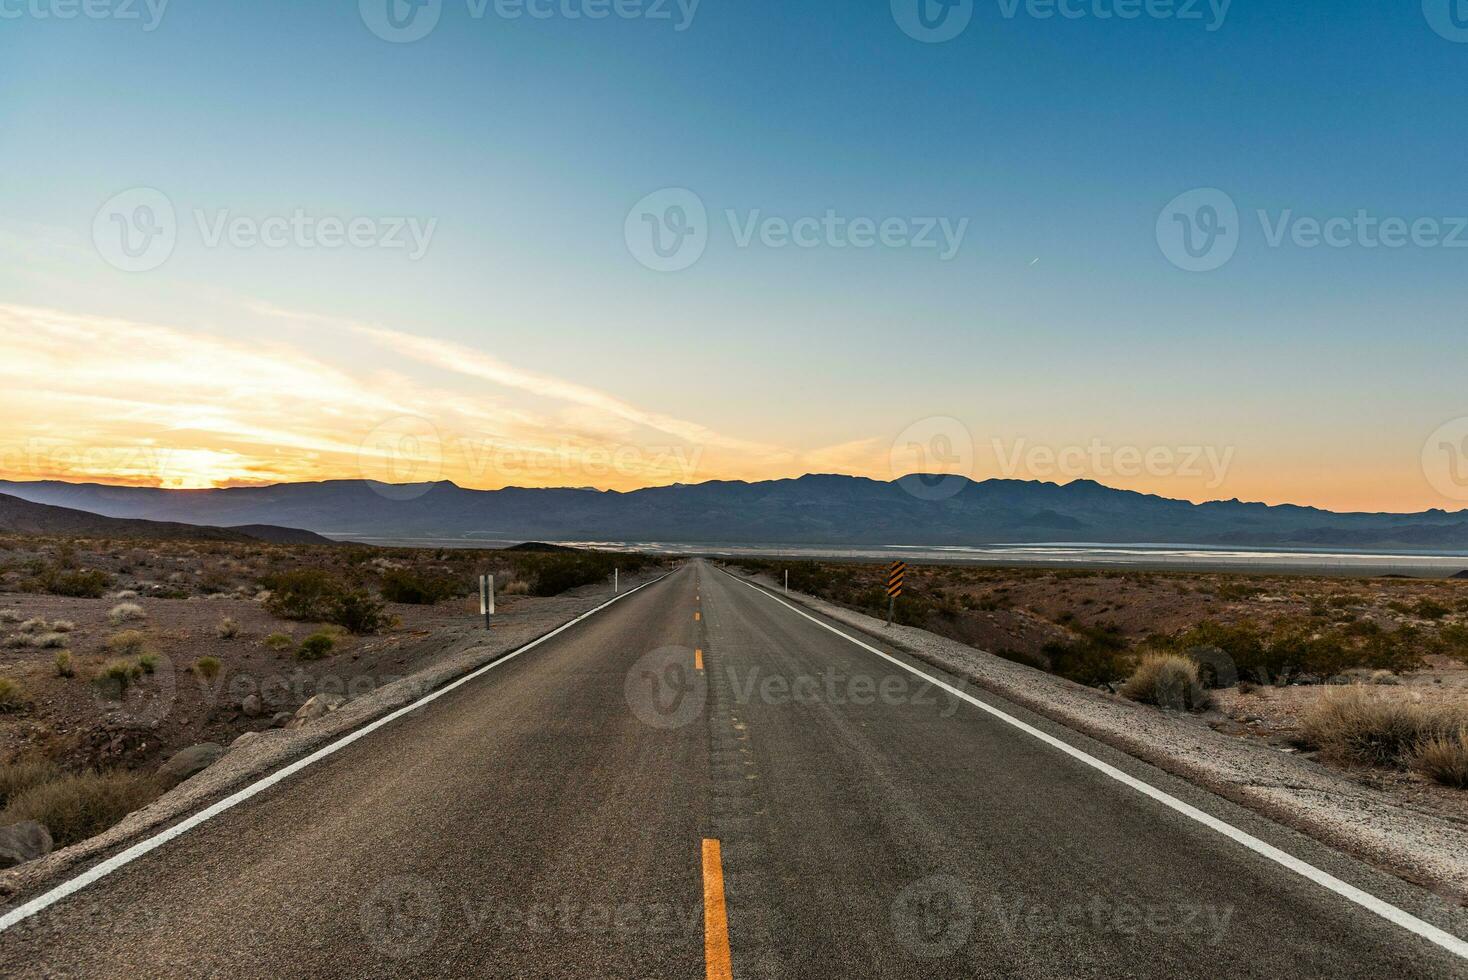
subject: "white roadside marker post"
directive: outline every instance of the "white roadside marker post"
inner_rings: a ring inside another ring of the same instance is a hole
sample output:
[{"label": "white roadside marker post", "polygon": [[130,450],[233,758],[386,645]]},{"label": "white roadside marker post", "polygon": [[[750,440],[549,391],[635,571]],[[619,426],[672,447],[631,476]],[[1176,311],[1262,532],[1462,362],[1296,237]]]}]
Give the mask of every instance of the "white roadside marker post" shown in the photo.
[{"label": "white roadside marker post", "polygon": [[485,619],[485,628],[490,630],[492,616],[494,612],[494,583],[492,575],[480,575],[480,597],[481,613]]},{"label": "white roadside marker post", "polygon": [[789,591],[789,573],[787,568],[784,572],[784,592],[788,597]]},{"label": "white roadside marker post", "polygon": [[614,567],[614,594],[619,594],[619,567]]}]

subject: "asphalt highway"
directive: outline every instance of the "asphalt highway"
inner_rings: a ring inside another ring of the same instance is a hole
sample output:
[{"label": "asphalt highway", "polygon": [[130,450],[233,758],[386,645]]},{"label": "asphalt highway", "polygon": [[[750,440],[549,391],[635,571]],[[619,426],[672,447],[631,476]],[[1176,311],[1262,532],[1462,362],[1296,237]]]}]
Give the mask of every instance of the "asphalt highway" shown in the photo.
[{"label": "asphalt highway", "polygon": [[[1468,977],[1463,957],[1173,809],[845,638],[843,632],[912,664],[873,638],[826,625],[704,562],[693,563],[0,932],[0,975],[98,977],[903,977]],[[971,695],[1391,905],[1421,916],[1433,897],[988,694]]]}]

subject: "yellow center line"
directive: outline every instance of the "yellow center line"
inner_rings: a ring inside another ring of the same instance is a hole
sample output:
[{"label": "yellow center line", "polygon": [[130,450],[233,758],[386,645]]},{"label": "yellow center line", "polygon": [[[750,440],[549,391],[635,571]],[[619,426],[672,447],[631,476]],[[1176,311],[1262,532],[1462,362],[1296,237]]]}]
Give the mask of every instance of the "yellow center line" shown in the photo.
[{"label": "yellow center line", "polygon": [[695,650],[695,666],[697,670],[701,671],[704,669],[702,649],[700,648]]},{"label": "yellow center line", "polygon": [[702,846],[702,856],[704,887],[706,976],[707,980],[732,980],[732,969],[723,878],[720,841],[716,839],[704,839]]},{"label": "yellow center line", "polygon": [[694,617],[695,621],[701,620],[701,612],[695,610]]}]

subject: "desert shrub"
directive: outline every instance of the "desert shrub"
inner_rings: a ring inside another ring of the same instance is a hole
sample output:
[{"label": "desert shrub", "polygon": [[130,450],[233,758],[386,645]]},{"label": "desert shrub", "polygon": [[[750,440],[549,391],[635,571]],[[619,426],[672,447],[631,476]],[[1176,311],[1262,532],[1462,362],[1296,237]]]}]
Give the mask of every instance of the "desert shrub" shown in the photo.
[{"label": "desert shrub", "polygon": [[21,622],[25,617],[20,612],[10,609],[0,610],[0,624],[13,624]]},{"label": "desert shrub", "polygon": [[55,632],[68,633],[75,631],[77,625],[73,622],[68,620],[55,620],[50,623],[50,629]]},{"label": "desert shrub", "polygon": [[67,646],[69,639],[66,634],[57,632],[50,632],[37,635],[32,638],[31,645],[39,649],[59,649]]},{"label": "desert shrub", "polygon": [[1423,598],[1418,602],[1413,610],[1414,614],[1420,618],[1432,620],[1439,620],[1449,615],[1452,610],[1448,607],[1430,598]]},{"label": "desert shrub", "polygon": [[381,583],[381,592],[384,599],[389,602],[417,605],[430,605],[465,594],[465,590],[461,581],[451,576],[440,574],[436,575],[403,569],[384,572]]},{"label": "desert shrub", "polygon": [[264,584],[271,594],[264,604],[267,611],[280,618],[301,621],[324,621],[328,618],[333,602],[346,591],[344,584],[327,572],[317,569],[303,569],[266,577]]},{"label": "desert shrub", "polygon": [[111,583],[111,577],[98,569],[84,571],[56,571],[48,574],[43,578],[44,590],[54,595],[83,598],[100,598]]},{"label": "desert shrub", "polygon": [[24,634],[36,634],[47,630],[49,625],[44,618],[29,618],[24,621],[17,627],[18,631]]},{"label": "desert shrub", "polygon": [[57,847],[63,847],[99,834],[158,796],[162,788],[155,778],[122,770],[65,775],[36,784],[16,794],[0,814],[0,824],[9,824],[26,820],[34,820],[46,826]]},{"label": "desert shrub", "polygon": [[369,634],[379,632],[390,627],[394,621],[387,613],[383,602],[365,591],[350,591],[337,596],[333,601],[324,619],[355,634]]},{"label": "desert shrub", "polygon": [[58,773],[55,765],[48,760],[37,756],[17,759],[0,766],[0,808],[8,807],[9,802],[33,787],[55,779]]},{"label": "desert shrub", "polygon": [[218,658],[211,656],[199,657],[194,663],[192,668],[198,676],[206,680],[211,680],[219,674],[222,664]]},{"label": "desert shrub", "polygon": [[1353,685],[1329,690],[1301,717],[1301,738],[1307,745],[1319,749],[1324,756],[1337,762],[1391,767],[1404,765],[1418,745],[1440,736],[1449,736],[1468,726],[1468,710],[1459,705],[1427,704]]},{"label": "desert shrub", "polygon": [[[614,568],[620,568],[625,575],[635,574],[649,563],[645,556],[626,554],[610,554],[595,552],[570,551],[543,553],[522,553],[516,556],[517,562],[516,575],[529,578],[531,594],[538,596],[553,596],[581,586],[605,582],[611,578]],[[797,587],[792,573],[792,588]]]},{"label": "desert shrub", "polygon": [[1042,650],[1052,672],[1081,684],[1093,686],[1109,682],[1128,673],[1129,658],[1126,653],[1126,640],[1114,626],[1086,626],[1072,622],[1071,629],[1080,634],[1080,640],[1064,643],[1049,643]]},{"label": "desert shrub", "polygon": [[1416,745],[1411,754],[1409,764],[1412,769],[1440,784],[1459,789],[1468,789],[1468,729],[1461,729],[1454,733],[1441,733],[1430,736]]},{"label": "desert shrub", "polygon": [[119,701],[134,680],[141,676],[142,671],[135,661],[115,659],[105,663],[99,671],[93,682],[105,696]]},{"label": "desert shrub", "polygon": [[131,621],[138,621],[148,618],[145,611],[139,604],[128,602],[122,602],[112,607],[108,615],[111,622],[115,625]]},{"label": "desert shrub", "polygon": [[508,596],[513,595],[528,595],[530,591],[529,583],[519,579],[514,579],[504,584],[500,590],[500,594]]},{"label": "desert shrub", "polygon": [[1122,688],[1120,694],[1131,700],[1173,709],[1197,711],[1205,709],[1211,702],[1210,696],[1200,681],[1198,663],[1186,657],[1164,653],[1156,653],[1143,656],[1135,670]]},{"label": "desert shrub", "polygon": [[67,650],[61,650],[55,656],[55,669],[57,677],[68,678],[73,677],[75,672],[72,660],[72,654]]},{"label": "desert shrub", "polygon": [[155,674],[159,665],[160,659],[156,654],[150,653],[145,653],[137,658],[136,665],[144,674],[151,675]]},{"label": "desert shrub", "polygon": [[19,710],[24,707],[26,700],[24,689],[17,681],[7,677],[0,676],[0,712],[11,712]]},{"label": "desert shrub", "polygon": [[125,630],[110,637],[106,640],[104,645],[107,652],[115,656],[122,657],[136,656],[144,652],[146,648],[146,637],[142,632],[135,630]]},{"label": "desert shrub", "polygon": [[291,636],[282,632],[275,632],[266,637],[263,642],[269,648],[276,651],[281,652],[288,650],[294,646],[294,642]]},{"label": "desert shrub", "polygon": [[335,647],[335,639],[330,635],[323,632],[317,632],[304,639],[296,653],[297,660],[312,661],[321,659],[329,655]]},{"label": "desert shrub", "polygon": [[216,628],[216,633],[219,638],[223,640],[227,640],[237,638],[240,632],[240,628],[238,622],[230,617],[224,617],[220,622]]}]

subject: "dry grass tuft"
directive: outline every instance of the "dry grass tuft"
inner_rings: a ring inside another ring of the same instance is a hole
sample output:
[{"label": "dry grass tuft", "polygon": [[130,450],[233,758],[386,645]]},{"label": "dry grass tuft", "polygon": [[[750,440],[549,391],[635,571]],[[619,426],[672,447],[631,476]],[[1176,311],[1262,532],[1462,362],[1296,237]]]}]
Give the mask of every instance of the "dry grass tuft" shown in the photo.
[{"label": "dry grass tuft", "polygon": [[57,847],[63,847],[101,833],[158,796],[162,787],[154,777],[121,770],[64,775],[34,784],[13,796],[0,816],[0,826],[34,819],[47,827]]},{"label": "dry grass tuft", "polygon": [[1211,702],[1211,697],[1201,682],[1197,663],[1189,658],[1172,654],[1151,654],[1144,656],[1120,692],[1125,697],[1131,700],[1177,710],[1203,711]]},{"label": "dry grass tuft", "polygon": [[146,637],[142,632],[135,630],[125,630],[108,638],[105,643],[106,650],[113,655],[123,657],[140,655],[146,648]]},{"label": "dry grass tuft", "polygon": [[233,639],[239,636],[240,632],[240,627],[237,621],[230,617],[224,617],[217,626],[216,633],[219,638],[225,640]]},{"label": "dry grass tuft", "polygon": [[1468,789],[1468,729],[1461,729],[1456,733],[1435,735],[1424,740],[1416,746],[1409,761],[1411,768],[1436,782],[1457,789]]},{"label": "dry grass tuft", "polygon": [[1330,761],[1347,764],[1399,767],[1409,762],[1418,746],[1438,738],[1451,736],[1468,726],[1468,709],[1460,705],[1426,703],[1380,692],[1373,692],[1360,684],[1328,690],[1301,719],[1301,736],[1307,744],[1318,749]]},{"label": "dry grass tuft", "polygon": [[142,620],[148,618],[145,611],[139,604],[128,602],[122,602],[114,606],[109,612],[109,620],[115,625],[126,622]]},{"label": "dry grass tuft", "polygon": [[528,595],[530,591],[529,583],[518,579],[507,582],[500,590],[500,594],[508,596],[511,595]]},{"label": "dry grass tuft", "polygon": [[17,681],[7,677],[0,677],[0,712],[18,711],[26,705],[26,697],[24,689]]}]

